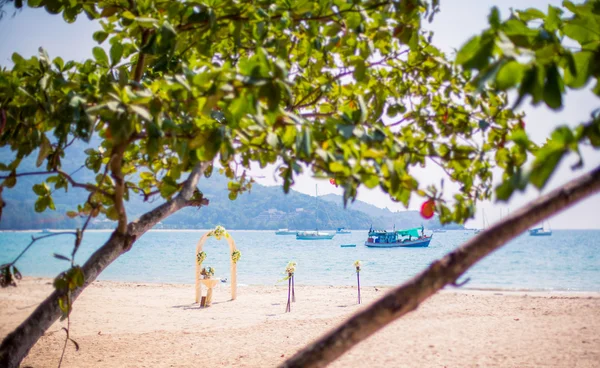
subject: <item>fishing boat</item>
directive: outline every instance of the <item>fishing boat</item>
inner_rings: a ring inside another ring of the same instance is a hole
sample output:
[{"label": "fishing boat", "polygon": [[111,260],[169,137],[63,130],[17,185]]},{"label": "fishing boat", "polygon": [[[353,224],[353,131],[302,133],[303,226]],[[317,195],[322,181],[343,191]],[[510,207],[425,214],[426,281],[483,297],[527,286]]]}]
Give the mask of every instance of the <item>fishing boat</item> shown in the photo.
[{"label": "fishing boat", "polygon": [[294,230],[284,229],[280,229],[275,232],[276,235],[296,235],[298,231]]},{"label": "fishing boat", "polygon": [[407,247],[428,247],[433,235],[427,237],[424,233],[424,229],[422,228],[414,228],[402,230],[387,231],[383,230],[370,230],[368,236],[365,246],[369,247],[378,248]]},{"label": "fishing boat", "polygon": [[343,228],[345,227],[339,227],[341,228],[337,228],[336,233],[337,234],[351,234],[351,231],[347,229]]},{"label": "fishing boat", "polygon": [[547,229],[544,228],[544,224],[542,222],[542,226],[537,228],[530,229],[529,231],[529,235],[532,236],[550,236],[552,235],[552,231],[549,226],[549,223]]},{"label": "fishing boat", "polygon": [[[328,240],[333,239],[336,233],[330,234],[332,233],[323,232],[319,231],[317,227],[314,231],[302,231],[296,233],[296,240]],[[318,189],[316,185],[316,193],[315,200],[316,206],[315,215],[316,223],[318,226]]]}]

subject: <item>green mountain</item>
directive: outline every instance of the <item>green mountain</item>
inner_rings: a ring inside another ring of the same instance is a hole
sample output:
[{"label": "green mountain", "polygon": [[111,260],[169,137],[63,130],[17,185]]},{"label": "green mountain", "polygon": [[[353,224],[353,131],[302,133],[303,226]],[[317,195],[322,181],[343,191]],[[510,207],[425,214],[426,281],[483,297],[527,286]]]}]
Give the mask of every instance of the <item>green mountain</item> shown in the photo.
[{"label": "green mountain", "polygon": [[[426,222],[416,211],[393,212],[357,200],[344,210],[342,196],[332,195],[320,196],[316,202],[315,197],[292,191],[286,195],[280,186],[265,186],[255,183],[249,193],[242,194],[234,201],[229,200],[227,188],[228,180],[224,177],[214,173],[209,179],[202,178],[198,187],[210,201],[209,205],[200,209],[194,208],[186,208],[164,220],[158,227],[204,229],[220,225],[233,229],[273,229],[286,228],[298,230],[309,230],[318,229],[329,230],[341,227],[352,229],[368,229],[371,225],[376,228],[389,229],[393,227],[414,227],[423,225],[430,229],[439,228],[441,224],[435,219]],[[34,210],[34,204],[37,197],[32,190],[32,186],[42,180],[43,176],[25,176],[18,178],[17,185],[13,188],[4,190],[2,194],[6,204],[0,224],[0,230],[49,229],[70,229],[82,226],[84,219],[71,219],[66,216],[66,211],[75,210],[77,205],[85,202],[88,193],[84,190],[72,188],[66,194],[62,189],[53,194],[56,210],[37,214]],[[75,142],[62,160],[62,169],[71,174],[76,181],[83,182],[93,181],[95,173],[79,166],[83,160],[83,151],[96,143]],[[133,196],[126,205],[130,221],[162,203],[160,198],[150,202],[144,202],[141,196]],[[116,225],[110,220],[98,217],[91,222],[90,228],[112,228]],[[33,159],[26,159],[19,168],[19,172],[43,171],[43,167],[37,168]],[[0,162],[9,163],[14,155],[7,147],[0,148]]]}]

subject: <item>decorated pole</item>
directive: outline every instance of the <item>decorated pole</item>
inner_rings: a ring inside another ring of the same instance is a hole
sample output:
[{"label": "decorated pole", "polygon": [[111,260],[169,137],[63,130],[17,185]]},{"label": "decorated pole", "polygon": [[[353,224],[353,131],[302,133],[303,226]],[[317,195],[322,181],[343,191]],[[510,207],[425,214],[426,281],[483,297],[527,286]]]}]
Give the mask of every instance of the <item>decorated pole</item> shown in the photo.
[{"label": "decorated pole", "polygon": [[290,261],[286,267],[286,274],[287,274],[286,278],[283,278],[288,280],[288,298],[286,308],[286,313],[291,311],[291,301],[295,301],[295,295],[293,287],[294,275],[296,267],[296,262]]},{"label": "decorated pole", "polygon": [[235,300],[237,296],[237,263],[241,257],[241,252],[235,248],[235,243],[228,233],[228,240],[230,243],[230,248],[233,249],[231,256],[231,281],[230,285],[231,285],[232,300]]},{"label": "decorated pole", "polygon": [[295,278],[293,274],[292,273],[291,279],[292,295],[292,302],[295,302],[295,293],[294,282]]},{"label": "decorated pole", "polygon": [[286,313],[291,311],[290,294],[291,288],[292,274],[289,274],[288,281],[288,298],[286,308]]},{"label": "decorated pole", "polygon": [[358,304],[361,304],[360,285],[360,278],[361,262],[362,261],[358,260],[354,262],[354,265],[356,269],[357,280],[358,288]]}]

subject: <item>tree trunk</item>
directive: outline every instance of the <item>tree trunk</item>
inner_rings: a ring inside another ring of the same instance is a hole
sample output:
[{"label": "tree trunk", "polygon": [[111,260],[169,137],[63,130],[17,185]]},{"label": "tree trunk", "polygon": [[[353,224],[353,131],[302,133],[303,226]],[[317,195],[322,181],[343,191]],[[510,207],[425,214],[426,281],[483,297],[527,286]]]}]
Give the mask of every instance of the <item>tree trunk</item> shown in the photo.
[{"label": "tree trunk", "polygon": [[[121,235],[115,230],[107,242],[93,254],[82,267],[85,277],[84,285],[72,292],[71,297],[74,302],[83,290],[95,280],[102,271],[122,254],[128,251],[136,240],[160,221],[177,211],[189,205],[199,206],[208,202],[196,202],[190,200],[200,177],[209,163],[202,163],[195,167],[186,181],[182,190],[177,197],[163,204],[143,215],[139,219],[128,224],[126,235]],[[32,347],[50,326],[60,317],[62,313],[58,305],[58,300],[64,293],[55,290],[42,302],[26,320],[5,338],[0,346],[0,367],[11,368],[16,368]]]},{"label": "tree trunk", "polygon": [[367,308],[357,313],[344,322],[304,348],[282,364],[281,367],[324,367],[354,346],[391,322],[417,308],[419,304],[448,284],[455,284],[458,278],[477,262],[534,225],[600,190],[600,166],[592,171],[539,198],[478,235],[440,260],[436,261],[423,272],[404,284],[391,290]]}]

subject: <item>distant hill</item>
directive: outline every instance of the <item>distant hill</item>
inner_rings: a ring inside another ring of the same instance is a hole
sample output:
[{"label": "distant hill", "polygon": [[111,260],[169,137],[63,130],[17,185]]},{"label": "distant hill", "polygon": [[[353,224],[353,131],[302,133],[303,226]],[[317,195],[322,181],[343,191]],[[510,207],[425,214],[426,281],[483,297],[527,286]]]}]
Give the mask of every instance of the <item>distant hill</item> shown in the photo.
[{"label": "distant hill", "polygon": [[[234,201],[229,200],[227,188],[228,179],[215,173],[209,179],[201,178],[199,188],[210,201],[209,205],[200,209],[186,208],[169,217],[157,226],[164,228],[211,228],[217,225],[222,225],[231,229],[271,229],[286,228],[300,230],[325,229],[329,230],[341,227],[352,229],[368,229],[371,225],[376,228],[414,227],[423,225],[431,230],[440,226],[437,219],[426,221],[415,211],[392,212],[357,200],[344,209],[341,196],[327,195],[318,197],[318,214],[315,198],[292,190],[286,195],[280,186],[265,186],[254,183],[251,192],[242,194]],[[26,176],[18,178],[17,185],[13,188],[4,190],[2,194],[6,204],[0,224],[0,230],[44,229],[70,229],[82,226],[84,219],[70,219],[65,215],[67,211],[76,209],[77,204],[84,203],[87,197],[87,191],[71,188],[68,193],[58,189],[53,195],[56,207],[55,211],[47,211],[41,214],[34,211],[34,204],[37,197],[31,189],[33,185],[42,181],[44,176]],[[92,171],[78,167],[84,160],[84,150],[95,145],[77,141],[70,147],[62,163],[63,170],[72,174],[73,178],[80,182],[93,182],[95,175]],[[130,221],[162,203],[160,197],[151,203],[144,202],[140,196],[132,195],[126,206]],[[91,228],[111,228],[115,226],[114,222],[100,217],[92,221]],[[30,158],[22,162],[19,172],[41,171],[35,165],[34,159]],[[14,154],[7,148],[0,148],[0,162],[9,163]]]}]

